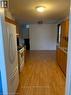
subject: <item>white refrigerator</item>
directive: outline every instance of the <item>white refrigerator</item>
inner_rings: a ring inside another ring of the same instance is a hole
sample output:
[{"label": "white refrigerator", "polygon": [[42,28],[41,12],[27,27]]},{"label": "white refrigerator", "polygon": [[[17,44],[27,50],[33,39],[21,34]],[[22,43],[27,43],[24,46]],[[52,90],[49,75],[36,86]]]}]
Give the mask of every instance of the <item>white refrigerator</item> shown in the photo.
[{"label": "white refrigerator", "polygon": [[5,57],[6,61],[6,67],[7,77],[8,91],[8,95],[15,95],[16,91],[18,87],[19,81],[19,76],[18,65],[18,61],[17,48],[16,35],[16,25],[6,22],[6,24],[5,22],[6,28],[5,26],[6,30],[4,34],[4,39],[5,45],[4,43],[5,47],[5,55],[6,59]]}]

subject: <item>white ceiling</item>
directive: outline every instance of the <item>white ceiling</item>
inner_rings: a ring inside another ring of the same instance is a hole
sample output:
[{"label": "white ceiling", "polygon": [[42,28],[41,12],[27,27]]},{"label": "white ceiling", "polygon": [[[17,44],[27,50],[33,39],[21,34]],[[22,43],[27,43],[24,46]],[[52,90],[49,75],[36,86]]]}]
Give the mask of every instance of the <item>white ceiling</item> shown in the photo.
[{"label": "white ceiling", "polygon": [[[18,22],[21,23],[36,23],[38,21],[43,20],[45,24],[46,23],[56,22],[59,21],[61,19],[65,18],[68,14],[69,10],[69,0],[10,0],[10,9],[12,13],[15,17]],[[36,13],[35,7],[38,6],[42,6],[46,7],[46,11],[42,14],[41,14],[37,12]]]}]

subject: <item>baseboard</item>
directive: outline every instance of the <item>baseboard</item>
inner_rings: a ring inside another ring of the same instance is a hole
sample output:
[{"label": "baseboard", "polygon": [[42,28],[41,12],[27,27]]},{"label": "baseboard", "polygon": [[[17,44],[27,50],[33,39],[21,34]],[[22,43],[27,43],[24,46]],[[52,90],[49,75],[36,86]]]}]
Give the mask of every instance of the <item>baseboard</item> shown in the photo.
[{"label": "baseboard", "polygon": [[56,53],[56,50],[30,50],[30,52],[35,52],[38,53],[36,52],[41,53]]}]

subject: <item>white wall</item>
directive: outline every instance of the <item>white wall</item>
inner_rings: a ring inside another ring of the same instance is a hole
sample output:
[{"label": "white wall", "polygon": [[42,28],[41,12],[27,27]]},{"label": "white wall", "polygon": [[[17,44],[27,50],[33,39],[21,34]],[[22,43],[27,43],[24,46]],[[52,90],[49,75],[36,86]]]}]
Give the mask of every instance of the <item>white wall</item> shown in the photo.
[{"label": "white wall", "polygon": [[29,32],[30,36],[30,49],[33,50],[56,50],[57,34],[57,25],[55,24],[40,24],[42,25],[38,24],[34,24],[30,25],[30,31],[29,29],[30,33]]},{"label": "white wall", "polygon": [[66,90],[64,91],[66,91],[65,95],[71,95],[71,0],[70,1],[70,10],[69,23],[69,35],[68,40],[69,38],[68,45],[68,53],[67,58],[68,56],[67,61],[67,67],[66,80]]}]

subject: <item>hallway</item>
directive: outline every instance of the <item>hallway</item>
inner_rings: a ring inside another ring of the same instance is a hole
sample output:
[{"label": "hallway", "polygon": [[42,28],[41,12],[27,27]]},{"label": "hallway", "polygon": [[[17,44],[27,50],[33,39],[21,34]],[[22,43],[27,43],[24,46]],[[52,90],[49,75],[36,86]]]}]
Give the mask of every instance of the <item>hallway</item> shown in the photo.
[{"label": "hallway", "polygon": [[20,82],[16,95],[64,95],[65,85],[65,77],[64,75],[57,64],[56,63],[56,59],[55,54],[54,52],[42,51],[29,51],[31,52],[26,54],[26,58],[24,68],[20,75]]}]

